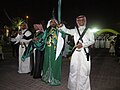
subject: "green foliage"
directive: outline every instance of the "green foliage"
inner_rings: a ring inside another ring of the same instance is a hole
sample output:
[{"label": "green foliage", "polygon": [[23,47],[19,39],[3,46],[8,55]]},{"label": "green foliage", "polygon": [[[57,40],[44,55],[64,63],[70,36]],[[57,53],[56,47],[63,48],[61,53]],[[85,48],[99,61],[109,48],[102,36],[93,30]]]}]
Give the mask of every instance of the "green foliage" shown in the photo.
[{"label": "green foliage", "polygon": [[12,23],[13,21],[11,29],[12,28],[14,31],[17,27],[18,29],[20,25],[24,22],[25,22],[25,20],[19,17],[15,17],[17,18],[13,18]]}]

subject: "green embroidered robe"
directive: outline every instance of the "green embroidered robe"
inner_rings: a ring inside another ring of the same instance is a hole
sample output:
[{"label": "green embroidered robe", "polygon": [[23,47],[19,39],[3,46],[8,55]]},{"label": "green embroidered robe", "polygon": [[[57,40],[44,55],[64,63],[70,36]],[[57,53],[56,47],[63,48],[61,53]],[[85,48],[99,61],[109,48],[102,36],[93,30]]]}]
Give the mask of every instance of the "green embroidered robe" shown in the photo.
[{"label": "green embroidered robe", "polygon": [[58,35],[58,30],[55,28],[51,28],[53,29],[48,28],[45,33],[45,43],[46,41],[45,49],[44,60],[43,67],[43,71],[42,80],[47,83],[47,84],[52,86],[56,86],[61,84],[61,65],[62,55],[61,53],[56,61],[55,58],[56,54],[56,50]]}]

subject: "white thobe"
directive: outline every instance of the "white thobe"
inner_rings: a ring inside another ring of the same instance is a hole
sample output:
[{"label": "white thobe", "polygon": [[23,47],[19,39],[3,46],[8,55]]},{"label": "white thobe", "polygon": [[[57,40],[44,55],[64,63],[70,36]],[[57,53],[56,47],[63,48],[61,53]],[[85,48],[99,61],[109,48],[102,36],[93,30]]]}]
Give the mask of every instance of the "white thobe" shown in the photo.
[{"label": "white thobe", "polygon": [[[30,64],[30,57],[27,57],[24,62],[21,60],[21,56],[22,56],[24,52],[26,47],[25,46],[25,45],[28,46],[29,42],[33,39],[25,40],[27,39],[22,39],[23,35],[23,34],[22,35],[18,35],[16,39],[17,43],[19,41],[21,43],[19,47],[19,61],[18,72],[21,73],[29,73],[31,71]],[[32,33],[29,31],[28,30],[25,34],[26,37],[29,37]],[[22,30],[22,34],[23,33],[26,31],[24,30]],[[21,44],[24,43],[26,44],[24,45]]]},{"label": "white thobe", "polygon": [[110,48],[110,40],[106,39],[105,47],[108,48]]},{"label": "white thobe", "polygon": [[101,40],[100,41],[100,48],[104,48],[105,46],[105,40],[103,39]]},{"label": "white thobe", "polygon": [[[84,50],[85,47],[88,52],[88,46],[92,45],[93,43],[94,45],[94,35],[92,32],[91,33],[89,28],[85,34],[82,39],[83,39],[83,40],[82,44],[84,48],[78,49],[77,47],[76,49],[72,55],[71,57],[70,68],[69,76],[68,81],[68,86],[69,90],[89,90],[91,89],[90,85],[89,74],[90,76],[90,72],[91,62],[89,57],[89,61],[87,61],[86,54]],[[79,36],[78,32],[76,28],[74,29],[67,29],[64,25],[61,27],[61,31],[62,30],[66,33],[71,35],[74,36],[74,40],[75,44],[76,44],[79,38]],[[82,33],[84,29],[80,28],[79,29],[80,33]]]},{"label": "white thobe", "polygon": [[96,39],[94,44],[95,48],[99,48],[99,41],[100,40]]}]

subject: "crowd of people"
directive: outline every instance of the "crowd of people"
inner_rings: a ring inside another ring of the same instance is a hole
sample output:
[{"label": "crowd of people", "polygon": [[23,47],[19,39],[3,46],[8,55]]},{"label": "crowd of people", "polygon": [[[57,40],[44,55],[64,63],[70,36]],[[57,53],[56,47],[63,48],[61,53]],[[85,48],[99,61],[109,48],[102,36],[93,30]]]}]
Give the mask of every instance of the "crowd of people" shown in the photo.
[{"label": "crowd of people", "polygon": [[[11,44],[13,48],[13,56],[19,57],[18,58],[18,73],[21,74],[28,74],[32,75],[34,79],[40,78],[43,81],[49,85],[54,86],[62,85],[61,84],[61,72],[62,54],[62,46],[60,53],[57,54],[59,56],[56,56],[56,55],[57,49],[59,49],[61,45],[62,44],[58,44],[59,38],[62,38],[64,42],[64,40],[65,34],[61,31],[58,29],[57,25],[58,23],[56,19],[54,18],[53,18],[49,20],[46,28],[43,27],[42,23],[38,23],[40,22],[33,24],[33,26],[34,32],[30,32],[32,31],[28,29],[28,27],[27,23],[23,22],[20,26],[20,31],[19,29],[17,35],[16,32],[13,32],[13,34],[11,34]],[[61,35],[63,36],[60,36]]]},{"label": "crowd of people", "polygon": [[64,23],[58,23],[58,21],[54,18],[50,19],[48,22],[45,29],[42,24],[43,23],[35,23],[33,24],[34,32],[30,32],[32,31],[28,29],[28,26],[25,22],[20,25],[20,30],[18,30],[18,33],[13,33],[11,37],[12,47],[13,45],[16,50],[12,52],[17,54],[13,54],[14,57],[14,55],[18,56],[18,73],[21,74],[28,74],[32,75],[34,79],[36,79],[40,78],[42,81],[51,86],[56,86],[61,85],[61,66],[64,53],[66,53],[65,50],[67,46],[65,45],[68,45],[69,46],[67,42],[69,42],[71,45],[71,42],[67,41],[68,36],[72,36],[73,37],[74,47],[72,48],[75,48],[72,54],[71,53],[70,68],[68,82],[68,88],[71,90],[81,90],[81,89],[85,90],[89,90],[91,89],[90,84],[90,79],[89,77],[90,73],[91,63],[88,46],[89,48],[89,46],[94,44],[94,35],[91,31],[90,33],[90,28],[88,28],[86,27],[87,21],[85,16],[83,15],[81,15],[76,18],[76,23],[75,28],[71,29],[66,28]]},{"label": "crowd of people", "polygon": [[[93,32],[91,32],[91,29],[87,27],[87,21],[85,16],[83,15],[79,15],[81,16],[76,17],[76,24],[73,29],[68,29],[64,23],[58,23],[58,22],[55,18],[51,18],[48,22],[45,28],[42,23],[38,22],[33,24],[33,31],[29,30],[28,25],[25,21],[20,25],[20,29],[18,31],[18,29],[12,32],[11,35],[11,44],[13,52],[13,56],[16,56],[18,60],[18,73],[21,74],[30,74],[35,79],[40,79],[47,84],[51,86],[56,86],[61,85],[61,66],[63,57],[67,57],[67,56],[70,51],[71,54],[70,59],[70,67],[68,79],[68,89],[71,90],[91,90],[90,81],[90,77],[89,79],[91,68],[91,57],[89,53],[89,47],[93,45],[93,48],[108,48],[111,55],[116,55],[118,58],[120,63],[120,36],[120,35],[114,36],[110,36],[107,34],[104,35],[102,34],[96,38]],[[69,37],[73,37],[70,41]],[[69,49],[72,48],[71,50]]]},{"label": "crowd of people", "polygon": [[93,45],[94,49],[95,48],[108,49],[108,53],[112,56],[113,56],[117,57],[118,61],[119,64],[120,62],[120,51],[119,53],[120,49],[120,34],[115,34],[111,35],[107,33],[108,34],[102,34],[96,37],[95,39],[95,43]]},{"label": "crowd of people", "polygon": [[110,48],[110,45],[111,41],[115,41],[115,39],[116,35],[105,34],[101,34],[95,37],[94,49],[95,48]]}]

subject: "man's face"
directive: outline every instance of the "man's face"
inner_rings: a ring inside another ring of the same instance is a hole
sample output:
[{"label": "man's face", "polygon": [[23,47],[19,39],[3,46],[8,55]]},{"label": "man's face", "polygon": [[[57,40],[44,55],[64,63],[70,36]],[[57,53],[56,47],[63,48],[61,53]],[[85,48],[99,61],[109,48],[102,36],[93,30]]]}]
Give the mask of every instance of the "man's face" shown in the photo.
[{"label": "man's face", "polygon": [[38,26],[37,25],[33,25],[33,26],[35,30],[39,30]]},{"label": "man's face", "polygon": [[57,24],[55,20],[56,19],[52,19],[50,22],[50,26],[55,27]]},{"label": "man's face", "polygon": [[83,18],[78,18],[77,21],[79,25],[80,26],[84,26],[85,24],[85,19]]},{"label": "man's face", "polygon": [[23,24],[19,27],[22,29],[27,29],[27,24]]}]

